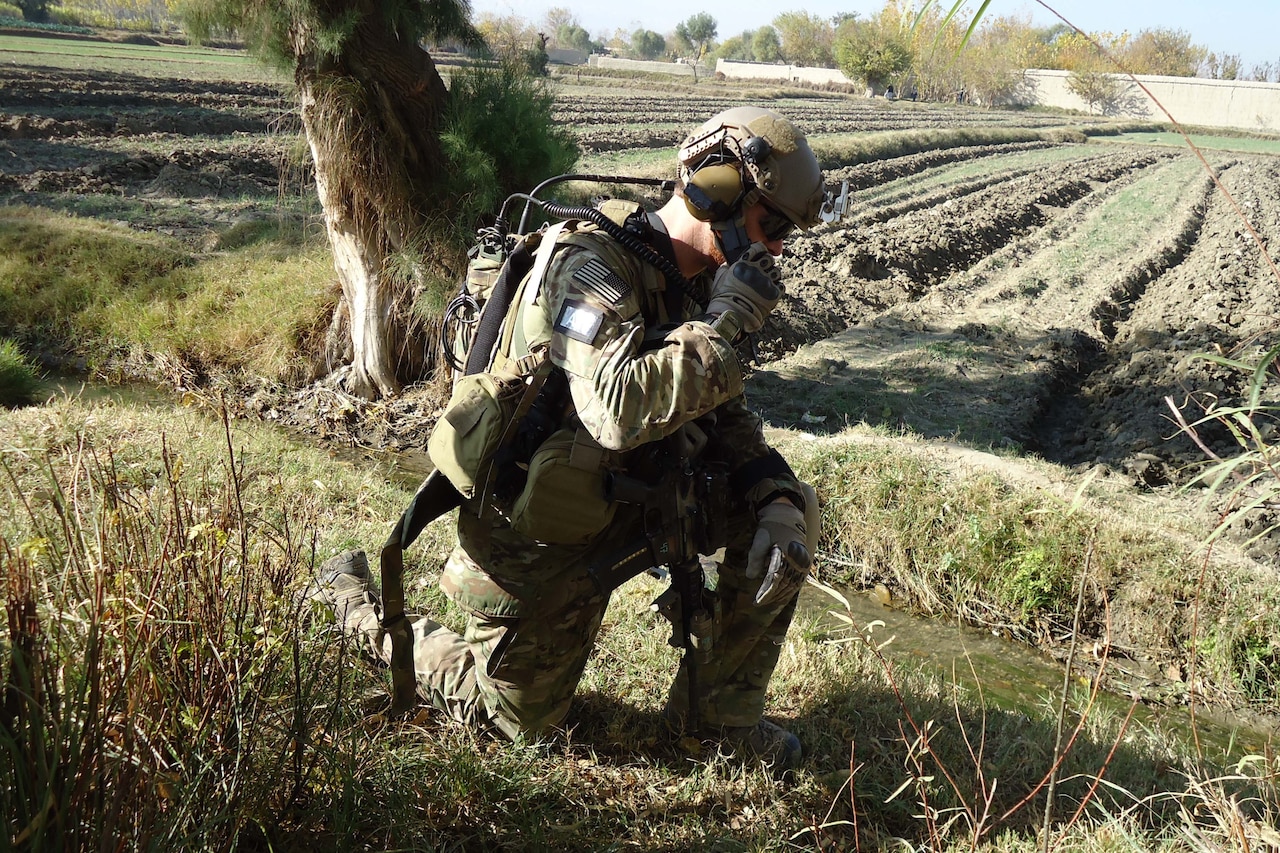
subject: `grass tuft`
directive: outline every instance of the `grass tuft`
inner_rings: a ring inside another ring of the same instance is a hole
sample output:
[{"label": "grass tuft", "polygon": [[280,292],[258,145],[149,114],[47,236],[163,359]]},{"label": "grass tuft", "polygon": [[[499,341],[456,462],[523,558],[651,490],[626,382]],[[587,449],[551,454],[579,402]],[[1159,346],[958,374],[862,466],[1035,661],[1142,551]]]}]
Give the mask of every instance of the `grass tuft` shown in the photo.
[{"label": "grass tuft", "polygon": [[115,225],[36,209],[14,207],[0,212],[0,333],[42,339],[73,354],[93,359],[124,349],[138,349],[199,368],[212,364],[246,371],[273,381],[307,381],[317,325],[331,315],[337,297],[328,250],[318,235],[302,236],[292,227],[269,221],[230,228],[219,252],[195,257],[176,240]]},{"label": "grass tuft", "polygon": [[40,380],[34,367],[26,358],[16,343],[7,339],[0,339],[0,406],[11,408],[30,404],[36,402],[40,386]]}]

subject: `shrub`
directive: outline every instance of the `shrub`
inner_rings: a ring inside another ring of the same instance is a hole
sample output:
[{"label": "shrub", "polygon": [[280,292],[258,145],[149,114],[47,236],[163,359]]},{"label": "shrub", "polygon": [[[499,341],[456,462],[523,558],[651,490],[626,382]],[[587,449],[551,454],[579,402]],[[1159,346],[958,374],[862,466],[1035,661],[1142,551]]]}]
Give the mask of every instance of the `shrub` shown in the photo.
[{"label": "shrub", "polygon": [[545,178],[568,171],[579,156],[571,133],[552,122],[552,95],[543,82],[516,65],[506,63],[496,67],[474,67],[455,71],[451,76],[451,97],[442,132],[442,144],[451,167],[447,193],[457,201],[453,238],[468,243],[482,217],[491,213],[512,192],[528,191]]},{"label": "shrub", "polygon": [[0,405],[13,408],[35,402],[40,384],[35,370],[14,342],[6,339],[0,339]]}]

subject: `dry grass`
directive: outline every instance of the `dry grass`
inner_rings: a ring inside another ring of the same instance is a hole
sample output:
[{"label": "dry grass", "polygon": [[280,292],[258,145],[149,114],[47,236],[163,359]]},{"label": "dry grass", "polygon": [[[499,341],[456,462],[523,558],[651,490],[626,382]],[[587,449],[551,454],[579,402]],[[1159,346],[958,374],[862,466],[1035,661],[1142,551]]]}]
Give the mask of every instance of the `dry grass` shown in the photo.
[{"label": "dry grass", "polygon": [[[0,789],[6,842],[67,849],[94,848],[102,837],[128,838],[131,848],[203,849],[314,844],[378,848],[601,849],[619,841],[653,849],[721,850],[878,849],[903,839],[915,849],[1034,849],[1043,808],[1058,700],[1004,707],[988,700],[983,687],[880,652],[883,635],[857,642],[827,620],[800,615],[783,650],[768,713],[800,734],[807,763],[790,785],[712,751],[684,752],[658,715],[677,656],[646,606],[662,587],[644,579],[619,590],[565,731],[545,742],[516,748],[422,716],[415,724],[368,728],[360,722],[368,699],[385,695],[379,673],[354,657],[293,597],[319,559],[338,550],[380,542],[408,495],[375,471],[362,472],[258,426],[230,423],[194,408],[62,398],[49,405],[0,415],[4,478],[0,549],[8,627],[0,637],[6,683]],[[1191,744],[1125,720],[1073,688],[1065,694],[1068,732],[1078,728],[1061,767],[1054,831],[1115,850],[1148,849],[1190,831],[1225,840],[1240,827],[1260,838],[1275,812],[1274,766],[1206,750],[1199,766]],[[446,523],[432,525],[409,555],[410,589],[416,603],[456,625],[460,617],[430,588],[451,532]],[[848,525],[833,526],[823,551],[845,553]],[[849,461],[786,449],[804,466]],[[1073,820],[1074,803],[1088,794],[1096,806]]]}]

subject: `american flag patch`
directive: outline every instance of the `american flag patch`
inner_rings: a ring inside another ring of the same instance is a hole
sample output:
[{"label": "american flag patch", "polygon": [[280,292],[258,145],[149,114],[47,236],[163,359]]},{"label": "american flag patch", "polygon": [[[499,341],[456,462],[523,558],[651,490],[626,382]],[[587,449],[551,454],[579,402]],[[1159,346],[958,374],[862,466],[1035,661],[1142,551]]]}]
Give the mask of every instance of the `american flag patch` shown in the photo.
[{"label": "american flag patch", "polygon": [[598,299],[611,306],[619,305],[631,293],[631,286],[598,258],[591,257],[572,276],[573,280],[578,283],[583,292]]}]

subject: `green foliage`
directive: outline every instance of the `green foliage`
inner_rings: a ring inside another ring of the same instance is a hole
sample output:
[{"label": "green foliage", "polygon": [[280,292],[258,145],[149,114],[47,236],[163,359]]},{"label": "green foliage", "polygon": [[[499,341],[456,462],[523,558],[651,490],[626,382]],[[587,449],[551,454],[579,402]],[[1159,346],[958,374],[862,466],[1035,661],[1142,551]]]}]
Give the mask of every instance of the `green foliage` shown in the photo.
[{"label": "green foliage", "polygon": [[773,20],[772,24],[780,40],[780,54],[788,63],[812,67],[832,67],[834,63],[833,47],[834,31],[830,20],[811,13],[799,11],[780,14]]},{"label": "green foliage", "polygon": [[36,370],[24,355],[16,343],[8,339],[0,339],[0,406],[11,408],[34,403],[40,385]]},{"label": "green foliage", "polygon": [[728,38],[713,51],[713,55],[717,58],[729,61],[754,61],[753,40],[754,35],[752,31],[745,31],[739,35]]},{"label": "green foliage", "polygon": [[590,54],[597,46],[592,40],[587,30],[580,25],[571,23],[561,25],[556,32],[556,42],[558,47],[577,50]]},{"label": "green foliage", "polygon": [[782,49],[781,42],[778,32],[774,27],[766,25],[757,29],[754,33],[752,41],[752,50],[755,60],[761,62],[776,62],[782,58]]},{"label": "green foliage", "polygon": [[[22,29],[73,34],[92,34],[93,30],[87,27],[55,23],[39,23],[26,20],[20,17],[10,17],[4,14],[6,9],[5,5],[0,5],[0,26],[8,28]],[[21,10],[14,7],[13,11],[21,14]]]},{"label": "green foliage", "polygon": [[665,38],[660,34],[651,30],[643,29],[638,29],[632,34],[631,43],[632,49],[637,58],[644,60],[653,60],[663,55],[666,51],[667,47]]},{"label": "green foliage", "polygon": [[545,178],[568,171],[577,159],[576,144],[571,134],[551,121],[553,96],[542,82],[514,64],[505,63],[493,68],[474,67],[452,74],[450,99],[442,125],[441,143],[450,166],[444,194],[459,201],[460,213],[451,224],[456,230],[455,239],[468,242],[481,218],[495,212],[500,202],[513,192],[527,191]]},{"label": "green foliage", "polygon": [[911,64],[910,47],[901,33],[879,22],[852,20],[841,25],[835,34],[834,53],[837,67],[852,79],[863,81],[869,87],[876,90],[882,90],[893,76],[907,70]]},{"label": "green foliage", "polygon": [[717,34],[717,22],[709,13],[701,12],[693,15],[677,25],[675,31],[678,41],[689,45],[693,53],[694,58],[700,61],[706,54]]},{"label": "green foliage", "polygon": [[[177,12],[189,35],[198,42],[230,32],[238,33],[255,55],[279,67],[292,69],[298,62],[340,57],[355,27],[372,24],[401,39],[413,42],[456,41],[471,47],[483,46],[483,39],[470,21],[468,4],[461,0],[436,0],[432,2],[414,2],[407,0],[377,5],[383,20],[374,22],[361,20],[362,7],[349,3],[329,4],[306,0],[294,3],[280,4],[258,0],[184,0]],[[300,57],[296,40],[297,33],[306,33],[317,55]]]}]

